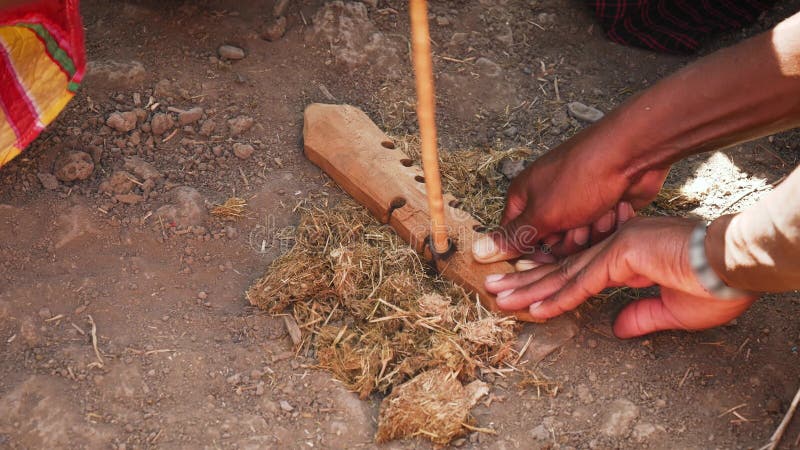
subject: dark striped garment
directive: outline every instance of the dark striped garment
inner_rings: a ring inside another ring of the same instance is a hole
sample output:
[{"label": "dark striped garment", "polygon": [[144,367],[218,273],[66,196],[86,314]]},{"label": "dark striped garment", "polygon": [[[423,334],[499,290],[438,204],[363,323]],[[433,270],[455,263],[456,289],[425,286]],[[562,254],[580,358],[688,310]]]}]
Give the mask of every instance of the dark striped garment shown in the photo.
[{"label": "dark striped garment", "polygon": [[742,28],[754,22],[762,12],[772,6],[777,0],[583,0],[590,6],[601,23],[608,37],[613,41],[621,44],[641,47],[667,53],[691,53],[697,50],[703,37],[715,33]]}]

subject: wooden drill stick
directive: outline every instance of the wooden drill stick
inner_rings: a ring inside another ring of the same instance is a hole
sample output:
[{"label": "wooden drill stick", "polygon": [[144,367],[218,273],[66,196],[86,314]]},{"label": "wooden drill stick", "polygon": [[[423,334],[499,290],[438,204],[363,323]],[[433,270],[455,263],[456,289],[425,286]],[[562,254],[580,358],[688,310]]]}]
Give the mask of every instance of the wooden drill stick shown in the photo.
[{"label": "wooden drill stick", "polygon": [[410,12],[411,26],[412,56],[415,74],[417,95],[417,115],[420,132],[422,163],[431,220],[431,240],[432,248],[436,253],[445,254],[449,248],[448,230],[445,220],[444,206],[437,148],[437,138],[435,120],[435,98],[429,30],[427,0],[410,0]]}]

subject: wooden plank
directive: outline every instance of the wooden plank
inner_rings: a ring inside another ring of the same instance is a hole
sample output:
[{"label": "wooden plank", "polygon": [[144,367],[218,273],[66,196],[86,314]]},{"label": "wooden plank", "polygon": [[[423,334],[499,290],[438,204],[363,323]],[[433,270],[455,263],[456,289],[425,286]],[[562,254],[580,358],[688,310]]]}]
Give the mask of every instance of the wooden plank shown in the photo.
[{"label": "wooden plank", "polygon": [[[330,176],[347,192],[383,223],[387,223],[418,252],[432,259],[425,242],[430,233],[430,218],[427,205],[424,180],[421,169],[413,164],[375,124],[360,109],[347,105],[312,104],[307,107],[304,114],[304,147],[306,156]],[[456,199],[451,195],[445,194],[445,212],[450,238],[457,250],[447,258],[435,261],[439,273],[477,295],[488,310],[499,312],[494,296],[484,289],[486,275],[513,272],[513,266],[506,262],[479,264],[472,258],[472,243],[481,236],[481,225],[468,213],[454,206]],[[525,309],[510,314],[523,321],[535,321]]]}]

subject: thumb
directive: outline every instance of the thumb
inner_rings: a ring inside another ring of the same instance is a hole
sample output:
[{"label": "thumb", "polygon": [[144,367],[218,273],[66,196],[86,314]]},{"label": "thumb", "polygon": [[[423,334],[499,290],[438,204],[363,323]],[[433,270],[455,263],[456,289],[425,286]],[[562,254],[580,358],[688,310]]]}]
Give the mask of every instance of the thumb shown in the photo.
[{"label": "thumb", "polygon": [[541,236],[534,224],[527,209],[503,225],[497,230],[475,241],[473,245],[473,255],[478,262],[487,263],[511,259],[527,253],[535,252],[535,246]]},{"label": "thumb", "polygon": [[665,306],[661,298],[648,298],[636,301],[629,304],[621,311],[616,320],[613,327],[614,334],[619,338],[626,339],[641,336],[658,331],[678,329],[686,329]]}]

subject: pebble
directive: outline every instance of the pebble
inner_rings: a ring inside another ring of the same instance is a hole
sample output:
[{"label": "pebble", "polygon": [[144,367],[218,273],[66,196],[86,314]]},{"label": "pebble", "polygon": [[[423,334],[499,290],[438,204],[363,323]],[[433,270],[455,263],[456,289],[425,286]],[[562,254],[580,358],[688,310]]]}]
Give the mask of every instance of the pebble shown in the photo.
[{"label": "pebble", "polygon": [[178,118],[180,125],[188,125],[194,123],[198,121],[202,118],[204,112],[203,108],[199,107],[194,107],[190,109],[179,113]]},{"label": "pebble", "polygon": [[281,39],[285,35],[287,28],[287,21],[285,17],[279,17],[272,23],[265,28],[262,34],[262,38],[268,41],[273,42]]},{"label": "pebble", "polygon": [[151,120],[151,130],[153,134],[158,136],[162,135],[174,127],[174,122],[171,116],[167,114],[163,113],[157,113]]},{"label": "pebble", "polygon": [[230,45],[223,45],[218,48],[218,53],[221,58],[231,60],[240,60],[245,58],[245,54],[244,50],[238,47]]},{"label": "pebble", "polygon": [[567,105],[568,112],[573,118],[587,122],[593,123],[598,121],[604,117],[604,113],[596,108],[585,105],[579,102],[572,102]]},{"label": "pebble", "polygon": [[53,316],[51,310],[48,310],[50,309],[46,307],[42,308],[38,311],[38,315],[43,319],[48,319]]},{"label": "pebble", "polygon": [[115,199],[121,203],[132,205],[140,203],[143,201],[143,196],[136,194],[119,194],[114,196]]},{"label": "pebble", "polygon": [[125,171],[115,171],[109,178],[101,183],[99,187],[99,192],[103,193],[122,194],[126,194],[133,190],[135,184],[132,180],[136,179],[129,173]]},{"label": "pebble", "polygon": [[240,159],[247,159],[251,157],[254,151],[253,146],[249,144],[235,143],[233,146],[233,151],[234,155]]},{"label": "pebble", "polygon": [[598,345],[598,341],[595,339],[589,339],[587,343],[588,347],[591,349],[593,349],[597,347]]},{"label": "pebble", "polygon": [[55,163],[55,175],[58,180],[68,182],[79,180],[84,180],[90,177],[94,169],[94,162],[89,154],[81,151],[71,151],[61,156]]},{"label": "pebble", "polygon": [[169,224],[173,226],[186,227],[200,224],[207,218],[208,212],[205,206],[205,200],[201,194],[195,189],[187,186],[180,186],[171,190],[169,194],[172,198],[172,203],[160,207],[155,213],[157,217],[162,217]]},{"label": "pebble", "polygon": [[160,179],[162,176],[160,172],[151,164],[136,156],[133,156],[125,159],[124,168],[131,171],[134,174],[141,179],[146,180],[153,180]]},{"label": "pebble", "polygon": [[212,135],[216,128],[216,124],[213,120],[207,119],[200,125],[199,135],[207,137]]},{"label": "pebble", "polygon": [[491,78],[499,77],[502,73],[502,68],[498,64],[491,60],[485,57],[479,57],[475,62],[475,66],[481,74]]},{"label": "pebble", "polygon": [[524,170],[525,166],[525,162],[521,160],[504,159],[500,163],[498,169],[509,181],[515,178]]},{"label": "pebble", "polygon": [[254,124],[254,118],[247,116],[239,116],[228,120],[228,125],[231,135],[235,137],[249,130]]},{"label": "pebble", "polygon": [[238,373],[227,377],[226,382],[229,384],[234,385],[238,384],[241,380],[241,374]]},{"label": "pebble", "polygon": [[516,126],[512,126],[508,128],[507,128],[502,132],[505,136],[510,138],[516,136],[518,133],[518,129]]},{"label": "pebble", "polygon": [[613,437],[623,437],[630,431],[634,423],[639,416],[639,407],[632,402],[626,399],[617,399],[610,404],[604,416],[600,430],[603,434]]},{"label": "pebble", "polygon": [[115,130],[124,133],[131,131],[137,126],[137,116],[135,112],[131,111],[126,112],[116,112],[111,114],[106,121],[106,125]]},{"label": "pebble", "polygon": [[197,298],[201,300],[204,300],[208,298],[208,294],[204,291],[200,291],[197,295]]},{"label": "pebble", "polygon": [[776,414],[781,412],[782,408],[782,403],[780,399],[772,395],[766,402],[765,409],[767,412]]},{"label": "pebble", "polygon": [[437,16],[436,18],[436,22],[438,26],[440,26],[444,27],[448,26],[452,23],[451,22],[449,18],[445,16]]},{"label": "pebble", "polygon": [[228,239],[233,240],[237,238],[238,234],[237,229],[231,226],[226,226],[225,229],[225,233]]},{"label": "pebble", "polygon": [[551,436],[550,433],[542,423],[531,430],[531,437],[535,440],[541,441],[545,441],[549,440]]},{"label": "pebble", "polygon": [[44,188],[50,190],[54,190],[58,189],[60,185],[57,178],[53,175],[49,173],[38,173],[37,177]]},{"label": "pebble", "polygon": [[281,409],[284,411],[289,412],[293,411],[295,409],[285,400],[280,400],[279,404]]},{"label": "pebble", "polygon": [[291,0],[279,0],[275,2],[273,9],[273,17],[278,18],[284,16],[287,10]]}]

